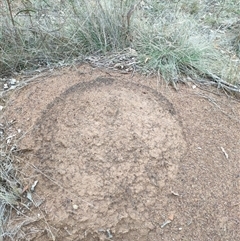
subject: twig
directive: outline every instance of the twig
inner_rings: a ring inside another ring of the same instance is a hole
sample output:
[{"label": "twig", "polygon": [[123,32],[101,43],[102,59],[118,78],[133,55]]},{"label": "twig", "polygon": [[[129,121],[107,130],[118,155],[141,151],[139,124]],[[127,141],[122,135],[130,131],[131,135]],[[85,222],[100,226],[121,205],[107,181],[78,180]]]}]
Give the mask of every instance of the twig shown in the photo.
[{"label": "twig", "polygon": [[166,220],[161,226],[161,228],[164,228],[166,225],[171,223],[171,221],[170,220]]},{"label": "twig", "polygon": [[7,2],[8,7],[11,21],[13,26],[15,27],[15,24],[13,16],[12,11],[10,0],[6,0]]},{"label": "twig", "polygon": [[226,158],[227,159],[228,159],[228,155],[224,148],[222,147],[220,147]]},{"label": "twig", "polygon": [[240,88],[235,85],[231,84],[226,81],[222,79],[216,75],[212,73],[208,73],[207,76],[208,77],[216,84],[219,86],[217,87],[220,87],[224,89],[226,89],[230,91],[237,92],[235,93],[240,93]]},{"label": "twig", "polygon": [[131,39],[130,30],[130,20],[132,15],[136,9],[137,7],[141,2],[140,0],[139,2],[134,5],[132,5],[127,14],[127,30],[126,37],[130,37]]},{"label": "twig", "polygon": [[206,99],[213,104],[225,115],[229,118],[237,122],[238,124],[240,121],[239,119],[234,117],[234,116],[229,115],[226,111],[223,111],[221,107],[214,101],[215,100],[211,98],[211,97],[203,95],[204,94],[197,93],[199,94],[195,94],[197,95],[205,99]]}]

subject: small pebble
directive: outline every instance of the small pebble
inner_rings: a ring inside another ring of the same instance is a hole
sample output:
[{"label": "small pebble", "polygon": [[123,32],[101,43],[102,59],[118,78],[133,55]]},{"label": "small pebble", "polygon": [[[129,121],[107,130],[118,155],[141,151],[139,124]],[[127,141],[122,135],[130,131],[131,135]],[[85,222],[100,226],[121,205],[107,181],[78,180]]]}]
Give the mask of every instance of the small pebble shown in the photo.
[{"label": "small pebble", "polygon": [[76,210],[78,209],[78,205],[73,205],[73,209]]},{"label": "small pebble", "polygon": [[17,81],[15,80],[17,79],[11,79],[10,82],[11,85],[15,85]]},{"label": "small pebble", "polygon": [[5,89],[3,90],[7,90],[9,88],[8,85],[9,84],[4,84],[3,88]]}]

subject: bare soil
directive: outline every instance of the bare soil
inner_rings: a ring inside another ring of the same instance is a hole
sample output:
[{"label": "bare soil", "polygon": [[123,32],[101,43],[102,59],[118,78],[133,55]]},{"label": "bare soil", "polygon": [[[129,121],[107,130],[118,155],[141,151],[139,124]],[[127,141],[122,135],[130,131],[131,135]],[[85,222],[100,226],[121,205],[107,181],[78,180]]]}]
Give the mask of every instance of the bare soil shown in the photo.
[{"label": "bare soil", "polygon": [[35,191],[31,193],[34,205],[22,215],[13,214],[8,226],[8,230],[18,230],[14,240],[78,240],[95,241],[99,240],[132,241],[176,240],[189,241],[214,240],[235,241],[240,240],[240,133],[240,105],[238,101],[209,88],[212,92],[181,85],[177,91],[154,78],[145,78],[141,76],[97,69],[84,65],[77,68],[64,69],[33,82],[11,94],[5,113],[5,119],[16,120],[14,127],[20,134],[17,145],[22,151],[17,164],[25,189],[22,202],[28,205],[24,197],[34,182],[38,181]]}]

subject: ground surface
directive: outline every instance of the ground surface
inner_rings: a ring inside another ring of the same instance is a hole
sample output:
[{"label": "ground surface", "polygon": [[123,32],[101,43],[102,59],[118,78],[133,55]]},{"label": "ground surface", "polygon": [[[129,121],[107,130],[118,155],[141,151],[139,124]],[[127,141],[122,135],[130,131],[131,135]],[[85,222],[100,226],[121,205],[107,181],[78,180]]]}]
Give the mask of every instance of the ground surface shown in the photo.
[{"label": "ground surface", "polygon": [[35,206],[23,216],[13,216],[9,226],[9,231],[24,223],[14,240],[114,240],[139,241],[170,240],[212,240],[240,240],[240,161],[240,103],[219,93],[213,94],[191,86],[180,86],[178,91],[159,83],[156,78],[152,79],[107,71],[94,69],[88,66],[82,66],[76,69],[66,69],[34,82],[11,94],[5,113],[6,119],[16,119],[14,128],[23,134],[17,146],[23,150],[18,166],[25,186],[30,186],[38,179],[38,183],[32,195]]}]

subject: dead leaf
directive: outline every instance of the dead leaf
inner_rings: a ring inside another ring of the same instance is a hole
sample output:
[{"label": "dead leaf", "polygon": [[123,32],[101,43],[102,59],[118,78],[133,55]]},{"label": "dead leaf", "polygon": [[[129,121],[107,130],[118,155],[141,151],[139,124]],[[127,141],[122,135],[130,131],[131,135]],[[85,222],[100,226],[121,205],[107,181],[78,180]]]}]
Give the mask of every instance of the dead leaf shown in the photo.
[{"label": "dead leaf", "polygon": [[168,220],[173,221],[174,217],[174,213],[173,212],[169,214],[168,219]]}]

